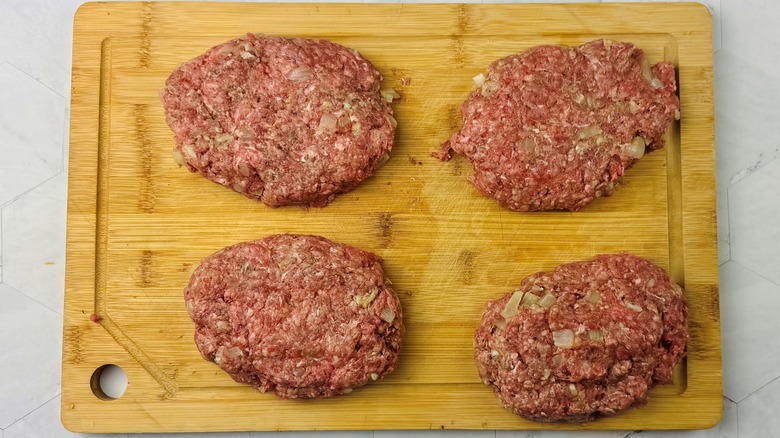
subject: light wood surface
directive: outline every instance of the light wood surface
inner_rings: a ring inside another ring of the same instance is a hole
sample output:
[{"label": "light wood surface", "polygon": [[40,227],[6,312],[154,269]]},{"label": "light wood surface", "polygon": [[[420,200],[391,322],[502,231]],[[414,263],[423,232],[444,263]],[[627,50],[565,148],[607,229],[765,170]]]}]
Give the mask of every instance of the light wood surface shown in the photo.
[{"label": "light wood surface", "polygon": [[[97,3],[82,6],[75,16],[61,419],[70,431],[111,432],[338,429],[632,429],[707,428],[719,421],[721,410],[721,372],[716,242],[712,70],[710,15],[703,6],[690,4],[463,5]],[[323,209],[268,208],[177,167],[171,156],[172,138],[157,94],[174,67],[211,47],[248,31],[291,36],[324,37],[361,51],[403,97],[393,105],[399,125],[392,158],[369,180]],[[443,164],[428,155],[459,126],[459,105],[473,86],[471,79],[495,59],[541,44],[578,44],[603,37],[635,42],[652,61],[671,60],[678,68],[683,118],[667,132],[667,148],[647,155],[629,172],[614,196],[600,199],[581,212],[519,213],[502,209],[468,183],[472,166],[460,157]],[[408,329],[399,367],[392,376],[343,396],[322,401],[286,401],[236,383],[197,352],[182,295],[191,268],[206,255],[233,243],[285,232],[317,234],[379,254],[401,298]],[[685,289],[691,308],[689,358],[676,370],[674,383],[653,389],[648,406],[584,425],[553,425],[528,422],[501,408],[490,389],[480,383],[472,357],[472,337],[485,302],[503,295],[529,274],[563,263],[621,250],[644,256],[666,268]],[[103,364],[120,365],[130,378],[126,393],[118,400],[103,400],[94,394],[89,378]]]}]

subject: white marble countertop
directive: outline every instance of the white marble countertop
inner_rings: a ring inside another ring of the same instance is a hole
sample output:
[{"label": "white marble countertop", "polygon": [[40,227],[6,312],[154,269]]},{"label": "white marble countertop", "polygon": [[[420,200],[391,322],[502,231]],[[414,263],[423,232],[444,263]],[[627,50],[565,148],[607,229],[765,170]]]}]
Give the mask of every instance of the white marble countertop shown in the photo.
[{"label": "white marble countertop", "polygon": [[[682,432],[524,432],[462,431],[259,433],[210,434],[196,436],[227,437],[348,437],[361,438],[457,436],[470,437],[638,437],[771,437],[780,434],[780,275],[780,140],[773,127],[780,122],[780,37],[780,2],[769,0],[710,0],[705,2],[713,13],[715,77],[718,221],[723,361],[724,409],[722,422],[711,430]],[[0,237],[0,438],[73,437],[59,422],[60,390],[60,361],[63,296],[70,66],[73,15],[81,0],[0,0]]]}]

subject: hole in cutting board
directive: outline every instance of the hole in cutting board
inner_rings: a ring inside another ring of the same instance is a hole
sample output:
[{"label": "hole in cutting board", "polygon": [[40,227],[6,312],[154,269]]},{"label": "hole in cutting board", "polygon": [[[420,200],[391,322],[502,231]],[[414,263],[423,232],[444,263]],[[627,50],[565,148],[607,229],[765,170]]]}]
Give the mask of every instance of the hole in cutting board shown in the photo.
[{"label": "hole in cutting board", "polygon": [[97,368],[90,378],[90,386],[95,396],[102,400],[111,401],[119,398],[125,393],[128,383],[126,372],[120,367],[112,364],[108,364]]}]

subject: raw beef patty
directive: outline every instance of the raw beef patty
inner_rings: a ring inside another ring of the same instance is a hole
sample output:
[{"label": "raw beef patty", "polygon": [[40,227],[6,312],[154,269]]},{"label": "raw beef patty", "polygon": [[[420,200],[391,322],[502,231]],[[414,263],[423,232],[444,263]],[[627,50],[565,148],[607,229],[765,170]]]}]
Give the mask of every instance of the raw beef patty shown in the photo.
[{"label": "raw beef patty", "polygon": [[203,260],[193,273],[184,292],[186,306],[195,325],[195,343],[204,358],[217,364],[236,381],[248,384],[263,392],[272,391],[283,398],[322,398],[351,392],[353,388],[378,379],[392,371],[396,365],[404,328],[400,303],[381,267],[379,258],[373,254],[315,236],[277,235],[252,242],[240,243],[221,250]]},{"label": "raw beef patty", "polygon": [[539,210],[577,210],[589,204],[594,198],[610,194],[616,182],[647,150],[662,148],[664,131],[679,115],[674,66],[666,61],[650,67],[640,49],[631,44],[598,40],[577,47],[541,46],[492,62],[485,77],[481,74],[474,78],[478,86],[461,106],[463,128],[446,142],[435,156],[443,160],[450,159],[452,151],[465,155],[473,164],[475,171],[472,181],[481,192],[496,199],[502,206],[518,211]]},{"label": "raw beef patty", "polygon": [[168,124],[175,134],[174,159],[179,163],[213,181],[273,207],[293,204],[320,207],[327,205],[339,194],[352,189],[369,176],[386,160],[392,147],[396,122],[389,104],[380,93],[381,76],[371,63],[354,50],[325,40],[277,37],[249,34],[245,38],[232,40],[217,46],[178,67],[168,79],[161,95]]},{"label": "raw beef patty", "polygon": [[653,385],[671,382],[673,367],[686,355],[688,308],[682,291],[662,269],[644,259],[628,254],[598,256],[589,261],[561,265],[549,272],[541,272],[524,279],[517,290],[487,304],[475,336],[475,357],[483,381],[492,387],[503,406],[528,419],[546,422],[581,422],[613,414],[645,403],[648,391]]}]

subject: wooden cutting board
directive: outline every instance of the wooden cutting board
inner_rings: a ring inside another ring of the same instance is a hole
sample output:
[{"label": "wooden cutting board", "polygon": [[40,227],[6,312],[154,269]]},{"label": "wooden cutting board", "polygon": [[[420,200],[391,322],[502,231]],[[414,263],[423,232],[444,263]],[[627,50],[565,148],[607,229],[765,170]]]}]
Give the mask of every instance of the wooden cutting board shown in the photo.
[{"label": "wooden cutting board", "polygon": [[[75,16],[61,419],[68,429],[81,432],[113,432],[335,429],[637,429],[708,428],[721,416],[721,371],[717,274],[711,33],[709,12],[697,4],[457,5],[134,3],[95,3],[82,6]],[[290,36],[324,37],[361,51],[403,97],[393,105],[399,125],[392,158],[369,180],[323,209],[268,208],[177,167],[171,156],[172,134],[166,125],[158,94],[174,67],[211,47],[248,31]],[[668,60],[678,66],[682,119],[667,132],[667,148],[647,155],[627,175],[614,196],[597,200],[582,212],[517,213],[500,208],[468,183],[472,168],[464,158],[439,163],[429,155],[459,127],[459,105],[473,86],[471,79],[495,59],[541,44],[575,45],[599,38],[635,42],[653,62]],[[379,254],[402,300],[408,332],[397,372],[348,395],[320,401],[287,401],[238,384],[198,354],[181,294],[191,268],[207,255],[229,244],[284,232],[317,234]],[[472,357],[472,336],[485,302],[512,290],[526,275],[598,254],[622,251],[644,256],[665,267],[686,290],[691,309],[689,356],[676,370],[674,383],[653,389],[648,406],[584,425],[553,425],[528,422],[501,408],[489,388],[481,384]],[[107,401],[95,387],[94,372],[107,363],[122,366],[130,379],[125,395]]]}]

